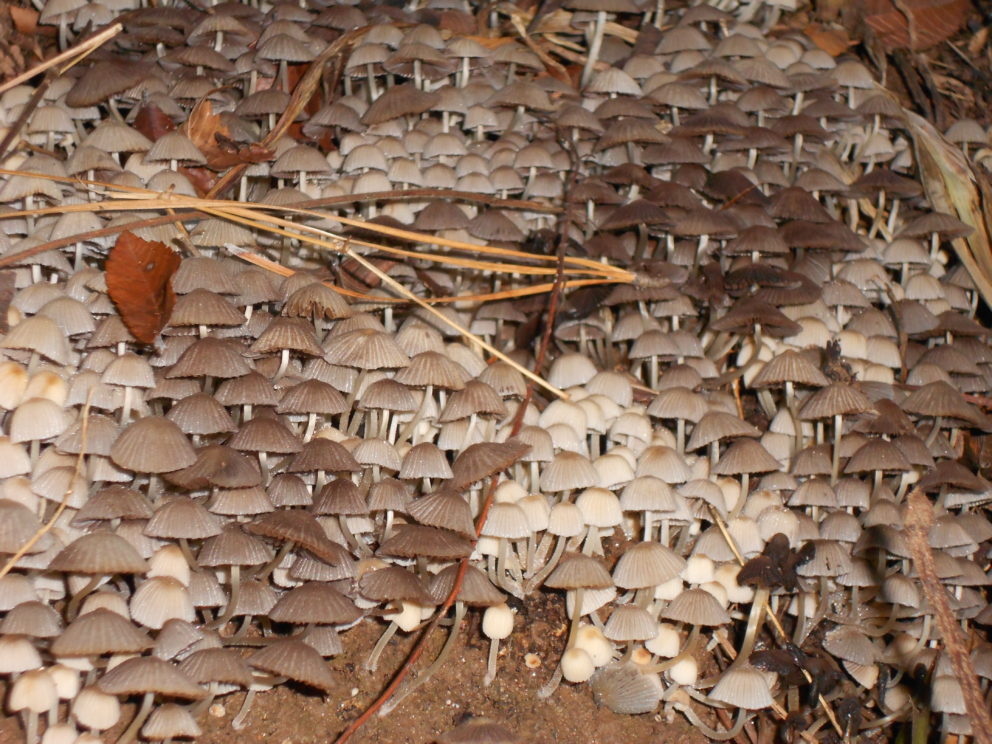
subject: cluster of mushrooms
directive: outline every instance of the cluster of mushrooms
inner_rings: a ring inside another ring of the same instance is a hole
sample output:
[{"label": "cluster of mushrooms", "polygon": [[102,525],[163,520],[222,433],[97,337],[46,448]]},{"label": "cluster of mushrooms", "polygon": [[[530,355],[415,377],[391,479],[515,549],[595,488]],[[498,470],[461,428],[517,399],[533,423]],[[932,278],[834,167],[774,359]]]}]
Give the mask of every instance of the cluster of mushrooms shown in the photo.
[{"label": "cluster of mushrooms", "polygon": [[[250,165],[230,196],[279,207],[356,194],[325,209],[319,227],[346,235],[343,216],[489,246],[578,255],[636,271],[642,282],[566,291],[542,376],[566,397],[535,390],[514,364],[492,358],[445,321],[362,281],[354,266],[303,243],[217,219],[165,224],[133,230],[182,250],[171,319],[154,347],[136,343],[108,296],[102,262],[116,235],[86,239],[18,261],[0,359],[0,662],[7,713],[21,715],[28,743],[94,742],[117,726],[120,742],[194,737],[215,698],[247,692],[233,727],[250,726],[253,696],[287,679],[333,696],[347,693],[326,662],[349,643],[349,628],[377,621],[383,634],[365,662],[371,670],[394,635],[416,632],[453,590],[462,559],[469,559],[442,653],[390,701],[397,705],[449,657],[466,614],[478,613],[491,649],[485,683],[499,675],[499,643],[514,631],[514,610],[543,591],[564,595],[568,625],[563,656],[545,660],[540,698],[553,698],[557,685],[590,683],[595,701],[619,713],[683,715],[714,741],[737,737],[758,719],[796,742],[895,730],[923,712],[946,733],[969,736],[970,724],[902,532],[907,491],[921,488],[938,513],[928,539],[986,696],[992,677],[989,484],[965,455],[992,425],[982,406],[992,382],[992,353],[974,285],[949,246],[971,228],[927,204],[898,107],[857,59],[831,56],[797,32],[770,32],[778,4],[673,7],[630,0],[568,0],[533,20],[513,9],[454,0],[396,3],[160,4],[51,0],[41,14],[64,44],[121,16],[124,33],[46,88],[37,106],[26,84],[1,95],[2,126],[9,130],[33,106],[0,177],[0,255],[154,215],[99,210],[7,217],[26,208],[99,202],[105,191],[70,179],[196,196],[190,173],[207,158],[179,129],[152,141],[132,125],[150,102],[177,126],[206,97],[238,146],[261,140],[290,102],[291,75],[350,29],[366,29],[325,80],[322,109],[304,111],[270,158]],[[442,313],[528,368],[544,328],[546,294],[527,299],[453,305]],[[418,296],[484,293],[526,285],[522,278],[412,259],[378,264]],[[240,259],[241,250],[258,251],[295,272],[284,278]],[[366,199],[360,195],[413,189],[462,194]],[[576,83],[548,73],[548,42]],[[490,486],[496,495],[477,541],[474,522]],[[54,527],[14,562],[12,558],[60,508]],[[140,702],[132,720],[120,721],[124,700]],[[349,283],[365,297],[346,297],[331,287]],[[440,741],[477,741],[452,731]],[[468,725],[496,736],[496,723]]]}]

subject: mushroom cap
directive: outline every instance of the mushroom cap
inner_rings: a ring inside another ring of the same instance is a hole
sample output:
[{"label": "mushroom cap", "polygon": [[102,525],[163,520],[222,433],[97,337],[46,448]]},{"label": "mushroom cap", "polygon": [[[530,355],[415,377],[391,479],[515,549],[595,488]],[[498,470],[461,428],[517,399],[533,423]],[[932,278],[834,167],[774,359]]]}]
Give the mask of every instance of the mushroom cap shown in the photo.
[{"label": "mushroom cap", "polygon": [[613,580],[618,587],[626,589],[636,589],[657,586],[680,575],[686,564],[685,560],[669,548],[656,542],[640,542],[629,547],[618,560],[613,573]]},{"label": "mushroom cap", "polygon": [[670,620],[696,625],[713,627],[729,623],[730,619],[725,609],[713,595],[702,589],[688,589],[679,594],[662,612],[661,616]]},{"label": "mushroom cap", "polygon": [[97,688],[103,692],[115,695],[128,695],[152,693],[173,697],[196,700],[207,696],[207,691],[197,685],[170,663],[158,658],[145,656],[128,659],[104,674],[97,683]]},{"label": "mushroom cap", "polygon": [[743,663],[738,665],[734,665],[723,673],[720,679],[710,692],[709,697],[716,701],[724,703],[732,707],[750,710],[758,710],[772,706],[774,702],[769,689],[768,683],[764,675],[748,663]]},{"label": "mushroom cap", "polygon": [[55,656],[93,656],[118,653],[122,654],[142,652],[152,645],[152,641],[145,633],[126,618],[110,610],[101,607],[82,614],[66,627],[62,633],[52,641],[51,650]]},{"label": "mushroom cap", "polygon": [[97,575],[111,575],[121,573],[145,573],[148,569],[148,565],[129,542],[115,533],[103,531],[82,535],[64,548],[52,559],[48,567],[48,570]]},{"label": "mushroom cap", "polygon": [[287,677],[295,681],[320,689],[329,691],[335,688],[336,683],[330,669],[318,652],[301,641],[293,640],[281,640],[262,648],[248,657],[248,662],[251,666],[273,674]]},{"label": "mushroom cap", "polygon": [[580,553],[565,553],[558,565],[546,579],[545,584],[552,588],[569,590],[584,588],[603,589],[613,587],[613,581],[601,562],[590,556]]},{"label": "mushroom cap", "polygon": [[139,473],[161,473],[174,471],[192,465],[196,459],[196,454],[192,446],[178,426],[167,418],[160,416],[146,416],[129,425],[118,437],[111,449],[111,458],[119,467]]}]

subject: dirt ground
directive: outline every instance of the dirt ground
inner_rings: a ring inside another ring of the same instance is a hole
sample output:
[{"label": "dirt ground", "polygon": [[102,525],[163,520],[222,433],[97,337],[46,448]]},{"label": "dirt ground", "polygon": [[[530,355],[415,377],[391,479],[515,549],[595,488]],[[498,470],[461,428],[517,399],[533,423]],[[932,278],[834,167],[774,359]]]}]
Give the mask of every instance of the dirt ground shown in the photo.
[{"label": "dirt ground", "polygon": [[[385,717],[374,716],[351,740],[355,744],[430,744],[441,733],[472,717],[486,716],[502,722],[527,744],[599,744],[655,742],[670,744],[703,744],[705,739],[680,717],[666,722],[661,713],[635,716],[620,716],[595,705],[589,685],[562,685],[549,700],[539,700],[536,693],[552,673],[564,646],[566,627],[560,595],[541,595],[518,612],[515,633],[501,645],[497,678],[488,688],[481,685],[487,662],[488,642],[480,643],[479,612],[470,612],[460,632],[457,646],[445,668]],[[238,712],[246,694],[240,692],[218,699],[210,714],[200,717],[203,734],[197,741],[206,744],[328,744],[371,703],[402,663],[413,643],[413,637],[397,635],[387,647],[374,674],[364,670],[364,661],[385,625],[366,621],[341,636],[346,651],[329,662],[340,686],[326,696],[287,684],[256,696],[246,728],[236,732],[229,725]],[[15,717],[0,718],[0,744],[21,744],[24,732]],[[439,651],[449,629],[437,629],[417,669],[424,669]],[[122,722],[103,737],[112,742],[135,713],[133,704],[124,707]],[[542,665],[529,670],[523,659],[528,652],[540,656]]]},{"label": "dirt ground", "polygon": [[[675,744],[693,744],[704,741],[682,720],[667,724],[660,715],[620,716],[594,705],[589,685],[575,686],[565,684],[548,700],[538,700],[536,693],[552,672],[564,643],[564,622],[551,624],[546,620],[517,616],[517,630],[501,650],[498,677],[488,688],[482,686],[489,644],[481,644],[477,615],[462,628],[462,639],[445,668],[386,717],[373,717],[352,740],[356,744],[386,742],[393,744],[429,744],[442,732],[476,715],[498,719],[526,742],[599,744],[666,740]],[[329,741],[363,711],[390,679],[411,646],[411,638],[398,639],[386,649],[376,673],[365,672],[363,663],[383,626],[365,622],[346,635],[347,652],[330,662],[341,682],[341,689],[323,699],[282,687],[257,698],[247,729],[237,733],[228,727],[244,696],[240,694],[224,699],[225,716],[206,721],[202,744],[247,744],[252,743],[303,744]],[[526,653],[537,653],[543,661],[541,668],[530,670],[523,661]],[[442,645],[447,629],[441,629],[432,640],[429,658],[433,658]],[[422,660],[417,668],[424,668],[428,662]]]}]

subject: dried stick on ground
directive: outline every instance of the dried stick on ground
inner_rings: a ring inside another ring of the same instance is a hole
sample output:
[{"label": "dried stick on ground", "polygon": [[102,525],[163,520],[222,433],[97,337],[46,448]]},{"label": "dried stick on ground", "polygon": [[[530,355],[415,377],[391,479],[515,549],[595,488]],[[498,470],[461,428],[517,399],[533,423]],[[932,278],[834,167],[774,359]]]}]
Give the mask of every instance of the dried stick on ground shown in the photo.
[{"label": "dried stick on ground", "polygon": [[928,532],[934,521],[934,509],[928,498],[919,489],[915,489],[907,496],[908,508],[905,520],[905,534],[926,598],[933,610],[954,674],[960,685],[965,705],[970,720],[973,738],[977,744],[992,744],[992,718],[986,706],[979,686],[966,641],[951,609],[946,592],[937,574],[933,554],[928,541]]}]

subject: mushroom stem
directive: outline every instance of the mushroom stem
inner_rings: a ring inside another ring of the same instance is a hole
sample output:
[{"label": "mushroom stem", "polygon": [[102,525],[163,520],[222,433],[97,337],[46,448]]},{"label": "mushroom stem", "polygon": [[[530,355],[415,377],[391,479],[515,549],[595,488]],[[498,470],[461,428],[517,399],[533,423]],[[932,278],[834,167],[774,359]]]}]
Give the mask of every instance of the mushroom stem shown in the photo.
[{"label": "mushroom stem", "polygon": [[250,688],[247,693],[240,710],[231,723],[231,728],[237,731],[241,730],[245,727],[248,714],[250,710],[256,693],[256,689]]},{"label": "mushroom stem", "polygon": [[23,711],[25,719],[25,741],[29,744],[37,744],[38,741],[39,715],[36,711],[28,709]]},{"label": "mushroom stem", "polygon": [[515,578],[510,575],[511,568],[510,564],[511,558],[507,539],[501,537],[498,542],[495,572],[498,586],[519,599],[524,599],[524,592],[520,584]]},{"label": "mushroom stem", "polygon": [[560,663],[556,668],[552,678],[540,688],[537,693],[537,697],[541,699],[545,699],[551,696],[559,686],[563,676],[561,665]]},{"label": "mushroom stem", "polygon": [[913,658],[922,650],[930,639],[932,620],[933,616],[928,613],[924,613],[922,621],[922,626],[920,631],[920,635],[914,647],[909,651],[905,653],[905,658]]},{"label": "mushroom stem", "polygon": [[737,716],[733,727],[726,731],[719,731],[711,728],[704,723],[689,705],[678,702],[672,702],[672,707],[682,713],[697,730],[707,739],[719,741],[725,741],[733,739],[741,733],[749,713],[745,708],[738,709]]},{"label": "mushroom stem", "polygon": [[285,373],[289,364],[290,358],[288,349],[282,349],[280,357],[280,365],[277,370],[276,374],[272,378],[273,382],[278,381]]},{"label": "mushroom stem", "polygon": [[132,392],[133,388],[130,386],[124,386],[124,391],[122,405],[120,415],[120,421],[121,425],[126,425],[130,417],[132,406]]},{"label": "mushroom stem", "polygon": [[66,617],[70,622],[77,617],[79,607],[82,601],[99,586],[103,575],[97,575],[92,577],[82,589],[73,595],[68,604],[66,611]]},{"label": "mushroom stem", "polygon": [[490,647],[488,656],[487,671],[483,681],[483,686],[488,686],[494,681],[496,674],[497,661],[500,639],[493,637],[490,641]]},{"label": "mushroom stem", "polygon": [[187,538],[179,538],[178,543],[181,552],[184,558],[191,569],[195,571],[198,567],[198,564],[190,548],[189,543]]},{"label": "mushroom stem", "polygon": [[802,643],[806,636],[807,620],[807,594],[804,592],[798,592],[797,605],[796,624],[793,636],[793,643],[798,646]]},{"label": "mushroom stem", "polygon": [[389,626],[385,630],[373,648],[365,664],[365,669],[369,671],[375,671],[380,657],[386,646],[395,634],[399,626],[394,622],[390,622]]},{"label": "mushroom stem", "polygon": [[[655,16],[654,21],[654,26],[659,29],[663,28],[666,0],[656,0]],[[672,107],[674,112],[675,108],[676,107]]]},{"label": "mushroom stem", "polygon": [[308,415],[306,427],[303,436],[303,442],[305,443],[310,441],[314,433],[316,421],[316,413],[309,413]]},{"label": "mushroom stem", "polygon": [[548,562],[538,571],[531,577],[524,587],[524,594],[527,595],[539,588],[558,564],[569,539],[563,536],[559,536],[553,553]]},{"label": "mushroom stem", "polygon": [[770,591],[768,587],[760,586],[756,590],[752,602],[745,634],[740,651],[734,663],[736,664],[745,663],[753,651],[758,633],[761,627],[765,608]]},{"label": "mushroom stem", "polygon": [[605,11],[599,10],[597,13],[592,39],[590,43],[588,54],[581,76],[581,87],[585,87],[589,82],[601,49],[605,29],[606,15]]},{"label": "mushroom stem", "polygon": [[839,478],[840,456],[840,444],[842,435],[843,419],[843,415],[834,415],[834,430],[831,472],[831,486],[835,486]]},{"label": "mushroom stem", "polygon": [[400,688],[392,698],[384,704],[380,710],[379,715],[384,716],[393,710],[406,697],[433,676],[442,666],[454,647],[455,641],[466,612],[466,607],[463,602],[457,601],[455,605],[455,613],[450,633],[441,651],[432,664],[418,677],[409,681],[404,687]]},{"label": "mushroom stem", "polygon": [[145,692],[141,706],[132,722],[117,740],[116,744],[127,744],[135,739],[141,727],[151,712],[154,692]]},{"label": "mushroom stem", "polygon": [[367,370],[361,370],[358,376],[355,380],[353,386],[346,399],[346,410],[341,414],[341,418],[339,428],[342,432],[346,432],[348,429],[349,418],[355,402],[367,376]]},{"label": "mushroom stem", "polygon": [[222,614],[212,622],[208,624],[207,628],[218,629],[224,627],[231,618],[233,617],[240,593],[240,566],[233,564],[230,568],[230,576],[231,588],[227,603]]},{"label": "mushroom stem", "polygon": [[570,620],[570,625],[568,639],[566,645],[566,650],[571,649],[575,644],[577,638],[577,634],[582,614],[582,606],[584,598],[584,588],[580,587],[574,590],[572,613]]},{"label": "mushroom stem", "polygon": [[926,446],[929,448],[936,439],[942,424],[942,416],[937,416],[934,420],[932,428],[925,441]]},{"label": "mushroom stem", "polygon": [[347,517],[343,514],[338,516],[338,521],[341,532],[350,547],[360,555],[364,557],[370,556],[371,552],[367,544],[363,541],[356,538],[347,523]]},{"label": "mushroom stem", "polygon": [[254,577],[264,581],[275,568],[279,566],[285,556],[292,550],[295,545],[295,541],[286,541],[269,563],[265,564],[259,572]]},{"label": "mushroom stem", "polygon": [[427,410],[429,401],[433,395],[433,385],[427,385],[424,391],[421,403],[413,417],[405,425],[397,437],[396,444],[402,443],[413,436],[417,425],[423,418]]}]

